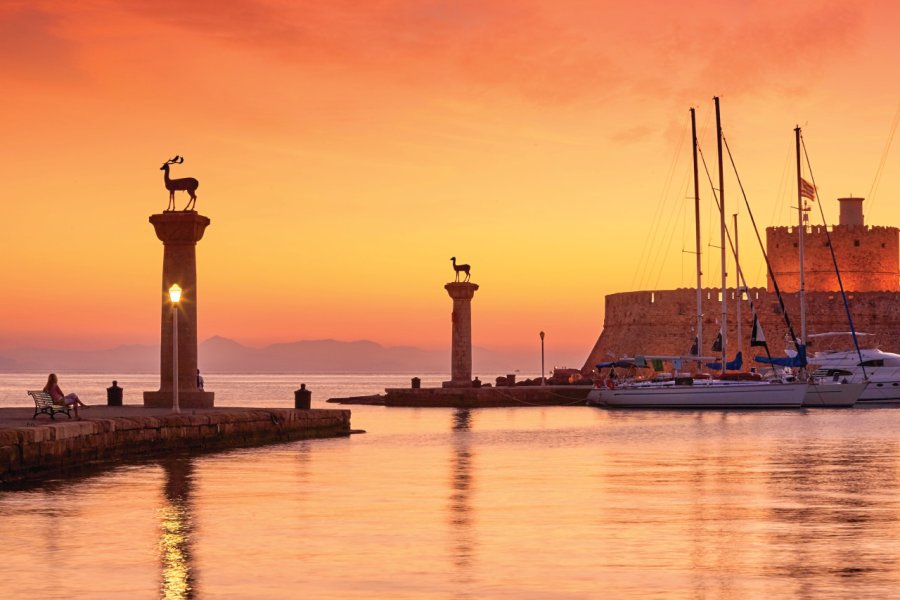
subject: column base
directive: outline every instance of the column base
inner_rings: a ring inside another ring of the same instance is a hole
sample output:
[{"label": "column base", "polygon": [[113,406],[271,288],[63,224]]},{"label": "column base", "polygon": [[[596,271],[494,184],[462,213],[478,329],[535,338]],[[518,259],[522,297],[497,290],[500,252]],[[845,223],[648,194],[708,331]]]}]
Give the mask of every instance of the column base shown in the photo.
[{"label": "column base", "polygon": [[474,387],[473,382],[465,380],[453,380],[449,381],[442,382],[442,388],[470,388]]},{"label": "column base", "polygon": [[[214,408],[214,392],[196,391],[179,391],[179,409]],[[151,408],[173,408],[173,395],[171,391],[148,391],[144,393],[144,407]]]}]

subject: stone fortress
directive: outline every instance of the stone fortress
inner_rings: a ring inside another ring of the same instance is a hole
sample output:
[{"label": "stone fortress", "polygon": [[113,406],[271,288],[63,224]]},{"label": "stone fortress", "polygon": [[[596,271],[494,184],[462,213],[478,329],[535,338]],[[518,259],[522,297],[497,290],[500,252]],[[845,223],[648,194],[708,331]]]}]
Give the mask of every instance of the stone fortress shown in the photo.
[{"label": "stone fortress", "polygon": [[[864,225],[863,198],[841,198],[839,224],[829,229],[856,331],[876,334],[874,341],[868,337],[861,342],[868,347],[875,344],[887,351],[900,352],[900,231],[897,227]],[[626,292],[606,296],[603,330],[582,370],[589,373],[597,363],[615,358],[645,354],[666,355],[689,355],[696,328],[696,288]],[[824,226],[806,226],[804,240],[808,334],[849,331]],[[766,228],[767,253],[796,335],[800,336],[798,227],[794,226]],[[767,288],[750,288],[746,291],[757,310],[772,356],[783,356],[789,338],[772,282],[769,277]],[[703,337],[700,354],[711,357],[711,347],[718,332],[721,309],[719,288],[706,288],[702,290],[703,308]],[[765,349],[749,347],[752,314],[746,301],[742,305],[741,335],[745,366]],[[734,307],[738,292],[730,287],[727,292],[729,315],[727,349],[730,361],[738,350]],[[809,354],[827,347],[810,342]],[[852,345],[848,335],[839,342]]]}]

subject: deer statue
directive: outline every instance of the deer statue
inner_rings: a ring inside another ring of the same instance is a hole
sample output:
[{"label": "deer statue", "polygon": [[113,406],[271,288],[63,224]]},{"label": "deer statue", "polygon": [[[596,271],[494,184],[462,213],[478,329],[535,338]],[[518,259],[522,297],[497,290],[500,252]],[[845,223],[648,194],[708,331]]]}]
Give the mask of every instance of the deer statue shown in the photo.
[{"label": "deer statue", "polygon": [[459,282],[460,274],[461,272],[465,273],[465,277],[464,282],[468,282],[470,277],[470,264],[456,264],[456,257],[450,257],[456,274],[456,282]]},{"label": "deer statue", "polygon": [[185,191],[190,195],[190,200],[183,211],[193,210],[196,200],[196,190],[200,184],[196,178],[188,178],[170,179],[169,174],[169,166],[172,164],[180,164],[184,162],[183,157],[177,155],[172,159],[168,160],[160,169],[165,171],[164,178],[165,186],[170,193],[169,198],[169,204],[167,211],[175,211],[175,192],[180,190]]}]

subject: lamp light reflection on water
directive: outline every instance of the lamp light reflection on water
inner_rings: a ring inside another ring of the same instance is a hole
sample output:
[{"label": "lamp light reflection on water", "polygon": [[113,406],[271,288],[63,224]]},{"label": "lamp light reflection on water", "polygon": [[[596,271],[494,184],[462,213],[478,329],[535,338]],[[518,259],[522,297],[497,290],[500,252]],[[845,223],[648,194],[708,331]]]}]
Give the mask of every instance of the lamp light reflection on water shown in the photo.
[{"label": "lamp light reflection on water", "polygon": [[191,562],[191,507],[189,502],[192,465],[190,459],[180,458],[164,462],[163,466],[166,474],[165,502],[158,512],[160,527],[159,549],[161,565],[161,597],[166,599],[181,600],[196,597]]}]

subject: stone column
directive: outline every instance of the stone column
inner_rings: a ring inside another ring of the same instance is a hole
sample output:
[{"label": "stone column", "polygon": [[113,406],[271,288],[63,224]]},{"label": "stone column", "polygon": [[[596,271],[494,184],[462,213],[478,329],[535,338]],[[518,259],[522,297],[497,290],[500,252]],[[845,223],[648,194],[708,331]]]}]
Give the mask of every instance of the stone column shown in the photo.
[{"label": "stone column", "polygon": [[173,314],[168,289],[176,282],[183,290],[178,309],[178,376],[179,406],[183,409],[212,407],[214,403],[214,392],[199,391],[196,384],[197,362],[197,311],[198,301],[196,267],[196,244],[202,237],[211,220],[194,211],[184,212],[173,211],[152,215],[149,220],[153,224],[157,236],[164,244],[163,270],[161,296],[161,337],[160,390],[144,392],[144,407],[171,408],[173,404]]},{"label": "stone column", "polygon": [[443,382],[443,387],[472,387],[472,353],[471,330],[471,301],[479,285],[468,282],[447,283],[445,287],[453,301],[452,324],[451,369],[451,381]]}]

